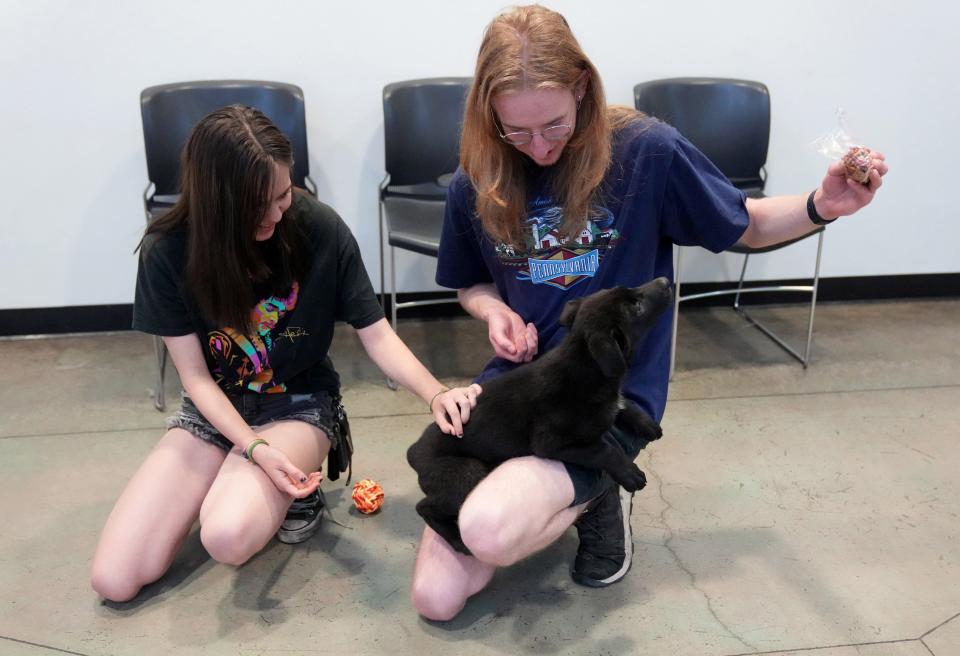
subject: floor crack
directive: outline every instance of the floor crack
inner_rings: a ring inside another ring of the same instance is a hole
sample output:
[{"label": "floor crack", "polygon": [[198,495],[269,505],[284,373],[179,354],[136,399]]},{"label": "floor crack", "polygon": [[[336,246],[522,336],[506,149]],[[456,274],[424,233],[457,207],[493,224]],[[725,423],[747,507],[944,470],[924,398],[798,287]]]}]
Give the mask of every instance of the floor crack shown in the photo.
[{"label": "floor crack", "polygon": [[654,471],[653,454],[651,453],[648,460],[648,471],[656,477],[657,489],[657,495],[663,505],[659,517],[660,523],[667,536],[662,545],[670,554],[678,568],[686,574],[693,588],[703,596],[707,609],[711,616],[728,634],[750,650],[754,651],[758,648],[739,635],[720,618],[713,606],[712,600],[707,592],[700,587],[696,576],[683,562],[672,545],[675,535],[666,518],[666,512],[675,510],[663,493],[663,479]]}]

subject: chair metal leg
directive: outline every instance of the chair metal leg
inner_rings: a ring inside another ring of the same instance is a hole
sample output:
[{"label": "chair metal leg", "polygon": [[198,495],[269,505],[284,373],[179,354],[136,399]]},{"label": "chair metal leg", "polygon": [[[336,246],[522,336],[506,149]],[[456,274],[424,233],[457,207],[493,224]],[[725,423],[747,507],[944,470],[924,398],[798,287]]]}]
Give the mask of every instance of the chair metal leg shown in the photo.
[{"label": "chair metal leg", "polygon": [[161,412],[165,410],[165,372],[167,357],[167,353],[165,345],[161,337],[154,336],[155,356],[156,356],[158,376],[157,379],[157,384],[154,397],[154,404],[156,409]]},{"label": "chair metal leg", "polygon": [[[389,246],[390,256],[390,270],[391,288],[390,292],[391,304],[391,324],[395,334],[397,331],[397,308],[396,275],[395,258],[396,260],[396,252],[393,246]],[[395,391],[398,389],[397,383],[388,377],[386,381],[388,388]]]},{"label": "chair metal leg", "polygon": [[804,368],[806,368],[808,363],[812,341],[812,336],[814,319],[819,283],[819,274],[823,242],[824,230],[818,235],[818,244],[814,275],[812,286],[812,294],[808,326],[807,338],[803,361]]},{"label": "chair metal leg", "polygon": [[734,300],[733,306],[735,310],[739,310],[741,291],[742,293],[745,277],[745,272],[746,272],[749,259],[749,253],[745,253],[743,263]]},{"label": "chair metal leg", "polygon": [[386,297],[385,290],[385,274],[384,231],[383,204],[382,200],[378,200],[379,228],[379,240],[380,288],[379,294],[382,308]]},{"label": "chair metal leg", "polygon": [[[762,332],[789,354],[801,363],[802,367],[807,369],[812,341],[812,334],[822,248],[823,232],[819,232],[818,245],[813,284],[809,286],[794,286],[764,287],[743,289],[743,283],[749,254],[745,254],[743,266],[733,308],[751,324]],[[806,342],[804,350],[802,354],[788,344],[780,337],[758,320],[749,314],[738,302],[741,292],[778,291],[801,291],[811,293],[811,303]]]},{"label": "chair metal leg", "polygon": [[680,270],[681,260],[681,246],[675,246],[674,255],[674,302],[671,335],[670,352],[670,360],[668,380],[672,380],[675,369],[676,349],[680,295],[681,274]]},{"label": "chair metal leg", "polygon": [[[818,244],[812,285],[778,285],[745,287],[745,276],[749,260],[749,253],[745,254],[737,287],[715,291],[692,294],[682,298],[680,293],[681,275],[681,247],[676,247],[674,258],[675,295],[673,324],[671,341],[669,378],[672,379],[675,368],[678,314],[680,300],[691,300],[730,294],[734,295],[733,309],[752,325],[762,332],[790,355],[800,362],[803,367],[807,368],[811,351],[813,327],[819,283],[819,278],[824,232],[818,234]],[[785,292],[810,292],[811,297],[805,346],[802,354],[792,347],[759,320],[754,318],[740,303],[742,293]]]},{"label": "chair metal leg", "polygon": [[390,253],[391,285],[390,295],[391,301],[391,324],[395,333],[397,330],[397,302],[396,279],[396,269],[395,265],[396,251],[392,245],[389,249]]}]

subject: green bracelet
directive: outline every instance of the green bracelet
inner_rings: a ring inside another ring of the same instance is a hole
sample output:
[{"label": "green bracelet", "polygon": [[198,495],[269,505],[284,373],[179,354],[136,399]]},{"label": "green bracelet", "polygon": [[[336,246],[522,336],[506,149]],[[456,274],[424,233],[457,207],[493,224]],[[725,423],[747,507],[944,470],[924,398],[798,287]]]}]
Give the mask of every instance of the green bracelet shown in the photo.
[{"label": "green bracelet", "polygon": [[438,396],[446,392],[450,391],[448,387],[444,387],[433,395],[428,405],[428,409],[431,413],[433,412],[432,405]]},{"label": "green bracelet", "polygon": [[262,444],[269,446],[269,444],[265,439],[257,438],[250,442],[246,448],[243,452],[243,457],[250,462],[255,464],[255,460],[253,458],[253,450],[258,446]]}]

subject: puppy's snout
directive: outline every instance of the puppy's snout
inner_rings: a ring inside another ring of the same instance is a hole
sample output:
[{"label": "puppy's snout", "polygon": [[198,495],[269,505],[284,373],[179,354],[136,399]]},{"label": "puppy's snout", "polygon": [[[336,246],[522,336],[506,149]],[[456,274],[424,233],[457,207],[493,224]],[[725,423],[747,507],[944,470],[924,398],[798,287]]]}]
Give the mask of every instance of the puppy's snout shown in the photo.
[{"label": "puppy's snout", "polygon": [[664,275],[653,280],[640,289],[645,291],[648,297],[658,304],[669,304],[673,297],[674,289],[673,283]]},{"label": "puppy's snout", "polygon": [[662,276],[655,279],[653,283],[658,287],[669,293],[673,293],[674,285],[666,276]]}]

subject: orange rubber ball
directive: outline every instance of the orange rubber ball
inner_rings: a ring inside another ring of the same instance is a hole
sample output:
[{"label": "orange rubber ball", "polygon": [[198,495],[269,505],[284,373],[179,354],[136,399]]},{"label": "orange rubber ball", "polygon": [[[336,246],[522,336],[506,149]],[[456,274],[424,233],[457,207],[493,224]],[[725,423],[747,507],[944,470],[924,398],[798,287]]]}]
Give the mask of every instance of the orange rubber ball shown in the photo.
[{"label": "orange rubber ball", "polygon": [[384,498],[384,492],[381,486],[371,479],[365,479],[356,483],[353,489],[352,498],[357,509],[364,514],[372,514],[379,510],[383,504]]}]

